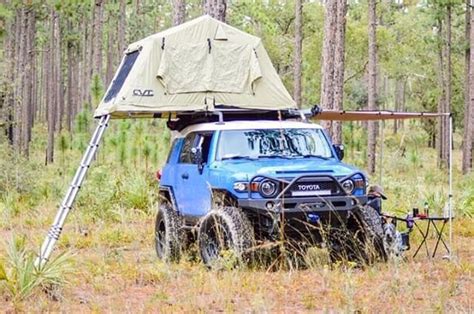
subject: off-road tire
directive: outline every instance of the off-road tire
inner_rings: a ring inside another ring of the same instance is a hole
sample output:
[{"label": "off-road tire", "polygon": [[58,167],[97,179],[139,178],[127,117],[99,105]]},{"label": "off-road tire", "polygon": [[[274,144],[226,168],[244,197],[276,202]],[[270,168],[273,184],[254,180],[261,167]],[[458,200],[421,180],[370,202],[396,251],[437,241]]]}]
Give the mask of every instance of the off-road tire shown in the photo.
[{"label": "off-road tire", "polygon": [[359,207],[354,213],[356,215],[354,220],[356,223],[353,230],[356,237],[362,245],[361,250],[363,250],[365,262],[370,264],[378,260],[386,261],[387,257],[384,249],[383,242],[384,235],[382,222],[382,218],[378,212],[372,207],[368,205]]},{"label": "off-road tire", "polygon": [[156,217],[155,228],[155,249],[157,254],[160,259],[166,262],[179,262],[181,256],[182,242],[184,239],[183,225],[181,217],[177,213],[168,202],[164,202],[159,205]]},{"label": "off-road tire", "polygon": [[352,216],[348,220],[347,226],[342,226],[336,229],[332,229],[329,234],[328,246],[331,262],[344,261],[353,262],[362,265],[371,264],[379,260],[386,260],[386,256],[383,245],[383,230],[381,217],[375,209],[369,206],[364,206],[356,209],[352,212]]},{"label": "off-road tire", "polygon": [[198,235],[198,246],[203,263],[210,268],[219,267],[219,261],[222,261],[222,252],[227,251],[232,252],[235,265],[225,265],[234,267],[249,263],[253,257],[249,250],[254,246],[255,240],[254,231],[252,226],[246,215],[238,207],[220,207],[212,210],[205,216],[201,220]]}]

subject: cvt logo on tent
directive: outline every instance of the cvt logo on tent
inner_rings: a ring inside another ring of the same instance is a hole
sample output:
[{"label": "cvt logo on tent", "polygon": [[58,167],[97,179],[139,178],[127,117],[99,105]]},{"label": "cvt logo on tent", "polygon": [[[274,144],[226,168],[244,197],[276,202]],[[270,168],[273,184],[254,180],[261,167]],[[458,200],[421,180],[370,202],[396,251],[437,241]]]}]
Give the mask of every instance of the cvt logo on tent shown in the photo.
[{"label": "cvt logo on tent", "polygon": [[134,89],[133,92],[133,96],[150,97],[154,96],[154,94],[153,90],[149,89],[143,89],[145,90],[139,89]]}]

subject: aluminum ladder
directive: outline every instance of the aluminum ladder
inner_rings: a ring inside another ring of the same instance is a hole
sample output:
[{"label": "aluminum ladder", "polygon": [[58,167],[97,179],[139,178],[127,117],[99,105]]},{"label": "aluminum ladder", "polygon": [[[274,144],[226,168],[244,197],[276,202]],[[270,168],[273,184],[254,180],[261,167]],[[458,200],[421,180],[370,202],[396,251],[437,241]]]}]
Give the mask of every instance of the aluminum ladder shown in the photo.
[{"label": "aluminum ladder", "polygon": [[36,268],[41,268],[46,264],[61,233],[66,219],[72,208],[74,202],[92,161],[98,149],[100,141],[102,137],[110,119],[110,115],[105,115],[100,118],[99,123],[93,134],[89,144],[84,154],[80,164],[76,171],[75,175],[63,200],[59,208],[53,223],[40,249],[40,253],[35,262]]}]

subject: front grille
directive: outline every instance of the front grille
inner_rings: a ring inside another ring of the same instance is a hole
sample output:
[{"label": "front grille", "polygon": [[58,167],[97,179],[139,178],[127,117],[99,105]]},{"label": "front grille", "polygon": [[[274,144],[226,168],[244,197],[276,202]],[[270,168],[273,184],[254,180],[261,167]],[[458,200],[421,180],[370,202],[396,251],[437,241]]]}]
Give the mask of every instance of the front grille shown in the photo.
[{"label": "front grille", "polygon": [[293,183],[285,193],[283,197],[320,197],[332,195],[340,195],[341,193],[339,186],[332,178],[328,177],[303,177]]}]

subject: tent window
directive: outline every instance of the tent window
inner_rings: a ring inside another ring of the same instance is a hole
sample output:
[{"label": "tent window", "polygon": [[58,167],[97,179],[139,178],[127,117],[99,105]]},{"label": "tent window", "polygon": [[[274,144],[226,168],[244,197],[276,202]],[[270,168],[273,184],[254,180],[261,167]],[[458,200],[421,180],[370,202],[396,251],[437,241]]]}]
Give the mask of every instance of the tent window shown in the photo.
[{"label": "tent window", "polygon": [[105,103],[108,102],[117,96],[130,72],[139,54],[139,50],[135,51],[125,55],[123,63],[118,72],[117,76],[113,81],[111,86],[104,100]]}]

